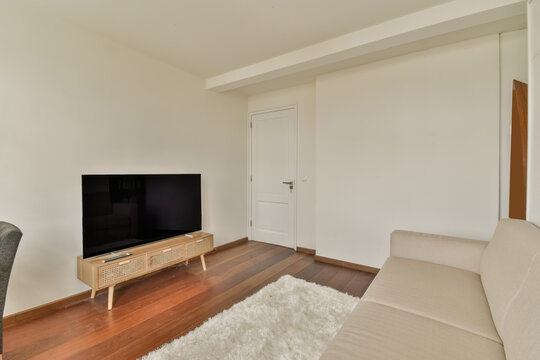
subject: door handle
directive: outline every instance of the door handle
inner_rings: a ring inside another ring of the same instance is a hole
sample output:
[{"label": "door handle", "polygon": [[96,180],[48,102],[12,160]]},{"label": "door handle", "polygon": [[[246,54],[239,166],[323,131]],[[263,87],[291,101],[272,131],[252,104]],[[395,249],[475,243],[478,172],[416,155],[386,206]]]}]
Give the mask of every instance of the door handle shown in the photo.
[{"label": "door handle", "polygon": [[283,184],[289,185],[289,189],[292,191],[294,187],[294,181],[282,181],[282,185]]}]

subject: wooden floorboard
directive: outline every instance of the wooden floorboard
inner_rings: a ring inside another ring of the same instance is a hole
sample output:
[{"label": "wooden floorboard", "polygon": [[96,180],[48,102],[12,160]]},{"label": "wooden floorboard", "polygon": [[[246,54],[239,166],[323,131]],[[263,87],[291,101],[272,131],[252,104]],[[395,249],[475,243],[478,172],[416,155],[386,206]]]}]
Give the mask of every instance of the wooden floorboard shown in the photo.
[{"label": "wooden floorboard", "polygon": [[314,261],[312,256],[281,247],[253,241],[249,241],[238,246],[207,255],[206,261],[208,270],[204,272],[199,261],[186,266],[177,266],[119,287],[116,291],[113,311],[107,311],[107,292],[98,293],[94,300],[87,299],[39,318],[11,325],[4,329],[4,360],[29,359],[136,359],[161,345],[187,333],[209,318],[239,302],[280,277],[287,274],[316,283],[329,286],[355,296],[362,296],[375,275]]}]

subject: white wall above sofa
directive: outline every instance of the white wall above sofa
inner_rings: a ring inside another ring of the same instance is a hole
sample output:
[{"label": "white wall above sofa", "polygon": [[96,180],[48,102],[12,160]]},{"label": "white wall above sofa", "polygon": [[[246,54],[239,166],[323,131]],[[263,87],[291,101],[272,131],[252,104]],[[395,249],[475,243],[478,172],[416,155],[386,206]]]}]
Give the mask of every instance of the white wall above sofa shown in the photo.
[{"label": "white wall above sofa", "polygon": [[316,245],[318,255],[380,268],[389,253],[389,234],[396,228],[484,239],[490,238],[498,219],[499,199],[499,35],[492,35],[472,40],[391,59],[318,77],[316,85],[317,113],[316,141],[317,207]]}]

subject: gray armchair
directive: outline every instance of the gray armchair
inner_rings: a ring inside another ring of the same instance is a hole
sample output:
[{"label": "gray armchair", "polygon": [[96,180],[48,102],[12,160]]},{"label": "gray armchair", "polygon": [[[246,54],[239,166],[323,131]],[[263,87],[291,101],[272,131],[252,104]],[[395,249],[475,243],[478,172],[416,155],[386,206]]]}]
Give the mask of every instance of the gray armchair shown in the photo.
[{"label": "gray armchair", "polygon": [[2,358],[3,350],[3,315],[7,290],[9,279],[15,256],[20,240],[22,236],[22,232],[18,228],[11,224],[0,221],[0,359]]}]

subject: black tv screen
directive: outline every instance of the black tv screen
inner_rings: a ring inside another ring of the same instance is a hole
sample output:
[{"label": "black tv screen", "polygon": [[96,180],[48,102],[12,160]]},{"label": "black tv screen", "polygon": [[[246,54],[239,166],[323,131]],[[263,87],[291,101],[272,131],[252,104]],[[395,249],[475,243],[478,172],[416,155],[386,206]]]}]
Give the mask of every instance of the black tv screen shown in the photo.
[{"label": "black tv screen", "polygon": [[201,230],[201,174],[169,174],[167,175],[82,175],[83,215],[82,223],[83,231],[83,258],[90,257],[196,231]]}]

